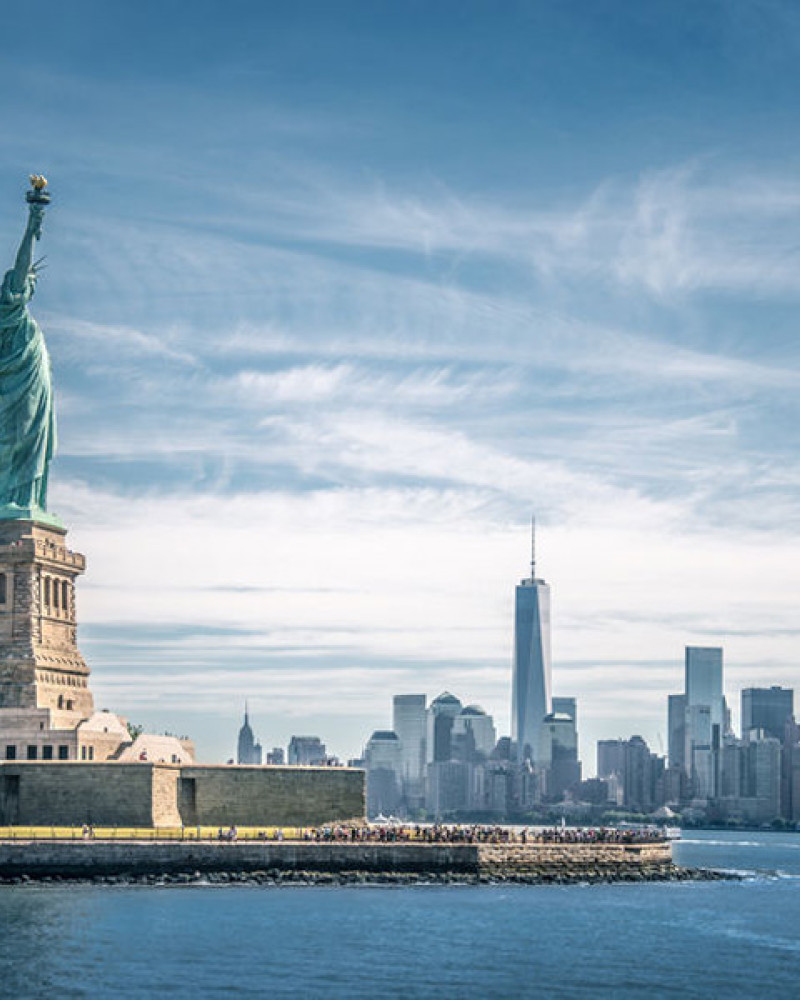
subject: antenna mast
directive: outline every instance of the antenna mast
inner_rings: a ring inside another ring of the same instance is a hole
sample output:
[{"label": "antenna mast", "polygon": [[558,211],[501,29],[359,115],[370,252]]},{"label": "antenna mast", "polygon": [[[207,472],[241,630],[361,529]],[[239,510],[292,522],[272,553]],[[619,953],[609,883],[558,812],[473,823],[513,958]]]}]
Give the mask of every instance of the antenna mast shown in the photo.
[{"label": "antenna mast", "polygon": [[533,515],[531,521],[531,578],[533,581],[536,577],[536,526],[535,515]]}]

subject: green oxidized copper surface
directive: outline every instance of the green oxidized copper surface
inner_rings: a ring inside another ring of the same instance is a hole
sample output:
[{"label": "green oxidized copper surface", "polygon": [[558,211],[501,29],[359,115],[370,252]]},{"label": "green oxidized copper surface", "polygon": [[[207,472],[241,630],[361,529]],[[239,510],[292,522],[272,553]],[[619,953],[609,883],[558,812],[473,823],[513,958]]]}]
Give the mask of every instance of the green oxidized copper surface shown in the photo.
[{"label": "green oxidized copper surface", "polygon": [[28,198],[29,216],[13,268],[5,274],[0,291],[0,519],[28,519],[61,526],[58,518],[47,512],[47,491],[49,468],[56,446],[56,427],[49,357],[41,329],[27,308],[36,288],[37,275],[33,257],[34,243],[40,238],[44,213],[49,196],[35,185]]}]

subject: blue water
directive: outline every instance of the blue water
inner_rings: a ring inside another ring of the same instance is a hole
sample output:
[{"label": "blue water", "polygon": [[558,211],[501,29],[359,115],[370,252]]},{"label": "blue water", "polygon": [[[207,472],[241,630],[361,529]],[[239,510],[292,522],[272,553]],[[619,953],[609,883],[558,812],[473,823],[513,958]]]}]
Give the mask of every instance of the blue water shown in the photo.
[{"label": "blue water", "polygon": [[679,864],[730,868],[747,874],[743,882],[557,886],[263,887],[236,886],[104,887],[0,887],[0,997],[119,998],[326,997],[330,998],[703,997],[783,998],[800,996],[800,834],[688,833],[674,853]]}]

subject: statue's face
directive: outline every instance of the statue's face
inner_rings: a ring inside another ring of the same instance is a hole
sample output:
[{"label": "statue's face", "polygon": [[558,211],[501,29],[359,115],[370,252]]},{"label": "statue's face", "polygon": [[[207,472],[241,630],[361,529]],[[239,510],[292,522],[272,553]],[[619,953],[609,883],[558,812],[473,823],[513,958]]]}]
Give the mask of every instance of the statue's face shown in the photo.
[{"label": "statue's face", "polygon": [[[7,302],[11,301],[14,295],[12,281],[13,283],[14,272],[9,269],[4,276],[0,293],[0,300]],[[29,272],[26,281],[25,292],[28,299],[35,293],[37,276],[34,272]]]},{"label": "statue's face", "polygon": [[13,275],[13,271],[8,271],[4,276],[1,289],[0,287],[0,298],[4,301],[9,301],[11,294],[11,283]]}]

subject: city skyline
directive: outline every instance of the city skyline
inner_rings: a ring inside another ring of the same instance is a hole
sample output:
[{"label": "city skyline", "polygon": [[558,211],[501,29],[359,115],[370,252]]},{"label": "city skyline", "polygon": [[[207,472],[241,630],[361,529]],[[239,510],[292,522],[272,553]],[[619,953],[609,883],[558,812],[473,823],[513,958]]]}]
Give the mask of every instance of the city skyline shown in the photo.
[{"label": "city skyline", "polygon": [[447,691],[427,702],[427,694],[394,694],[392,729],[375,729],[366,741],[362,758],[347,763],[366,770],[368,817],[397,816],[407,819],[469,820],[479,817],[505,821],[547,821],[560,814],[574,824],[604,822],[633,815],[659,822],[775,825],[796,824],[800,816],[800,730],[794,717],[794,690],[777,686],[741,690],[741,726],[735,731],[724,693],[724,650],[719,647],[687,646],[685,652],[683,693],[669,695],[666,706],[669,736],[668,754],[652,746],[637,732],[597,740],[595,760],[579,760],[579,706],[575,697],[552,697],[552,711],[539,721],[535,755],[519,746],[518,737],[499,736],[491,714]]},{"label": "city skyline", "polygon": [[[51,473],[50,502],[90,561],[80,587],[80,646],[92,668],[96,701],[153,730],[176,727],[195,736],[201,759],[225,760],[246,695],[266,748],[310,731],[347,757],[383,710],[384,691],[467,691],[508,733],[514,584],[524,569],[528,517],[535,508],[552,604],[554,694],[579,698],[583,759],[598,738],[628,733],[630,719],[652,747],[668,741],[662,706],[675,689],[684,645],[724,645],[728,687],[796,684],[798,634],[794,595],[800,591],[800,470],[797,434],[800,160],[795,99],[800,19],[792,5],[659,4],[491,5],[472,2],[390,5],[313,2],[180,7],[41,1],[33,44],[7,49],[0,70],[6,140],[0,153],[0,223],[7,257],[20,237],[20,200],[29,172],[47,174],[55,198],[47,220],[47,261],[34,302],[52,358],[61,445]],[[30,38],[30,13],[19,7],[5,15],[8,37]]]},{"label": "city skyline", "polygon": [[[751,730],[762,731],[766,737],[783,741],[785,720],[793,716],[794,689],[774,685],[740,688],[737,698],[727,699],[723,666],[724,650],[720,647],[688,647],[684,648],[684,693],[668,695],[662,711],[668,740],[660,740],[653,751],[667,763],[699,776],[706,792],[712,793],[706,757],[709,750],[719,752],[726,737],[736,735],[746,740]],[[451,706],[450,722],[464,714],[482,716],[490,725],[497,741],[510,740],[511,760],[518,761],[513,736],[494,728],[494,713],[473,702],[465,704],[448,690],[435,695],[424,693],[397,692],[392,695],[391,723],[372,732],[382,740],[391,735],[397,735],[401,744],[396,764],[398,774],[407,784],[411,779],[414,798],[423,799],[421,788],[413,787],[414,776],[436,760],[437,729],[432,720],[437,704]],[[553,695],[552,715],[568,716],[578,728],[578,699],[573,696]],[[601,769],[593,748],[587,753],[588,742],[581,739],[583,779],[594,777]],[[635,720],[629,720],[628,730],[599,738],[596,745],[642,739]],[[344,764],[346,759],[332,748],[330,758]],[[364,733],[361,748],[367,750],[371,739]],[[245,707],[245,724],[239,735],[248,728],[248,715]],[[446,737],[448,747],[452,729],[448,727]],[[481,749],[488,757],[490,750],[485,744]],[[379,718],[372,722],[380,728],[383,721]],[[733,704],[742,706],[738,713],[732,708]],[[698,747],[703,757],[697,759]]]}]

